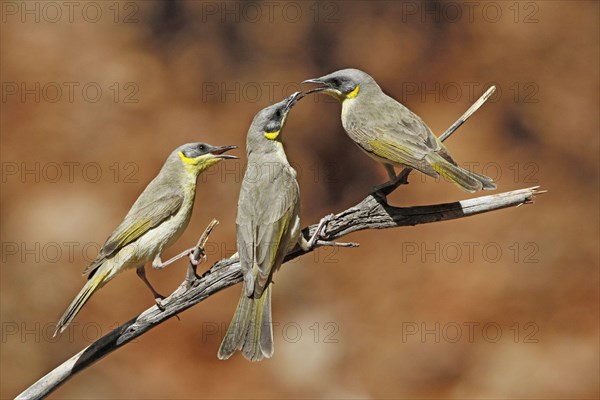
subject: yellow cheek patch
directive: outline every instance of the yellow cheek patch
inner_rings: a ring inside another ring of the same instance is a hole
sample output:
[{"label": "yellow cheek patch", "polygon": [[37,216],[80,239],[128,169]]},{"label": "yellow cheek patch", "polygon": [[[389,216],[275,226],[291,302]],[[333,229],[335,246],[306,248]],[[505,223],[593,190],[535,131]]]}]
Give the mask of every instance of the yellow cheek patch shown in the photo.
[{"label": "yellow cheek patch", "polygon": [[354,89],[349,93],[346,96],[347,99],[351,99],[356,97],[360,90],[360,86],[358,84],[355,89]]},{"label": "yellow cheek patch", "polygon": [[275,140],[278,136],[280,132],[280,130],[276,130],[278,131],[270,132],[264,132],[264,136],[268,139],[271,140]]},{"label": "yellow cheek patch", "polygon": [[210,157],[208,158],[201,158],[198,167],[201,171],[203,171],[213,165],[221,161],[222,159],[218,157]]},{"label": "yellow cheek patch", "polygon": [[198,163],[197,162],[195,159],[187,157],[181,151],[178,153],[180,157],[184,164],[190,165],[194,165]]}]

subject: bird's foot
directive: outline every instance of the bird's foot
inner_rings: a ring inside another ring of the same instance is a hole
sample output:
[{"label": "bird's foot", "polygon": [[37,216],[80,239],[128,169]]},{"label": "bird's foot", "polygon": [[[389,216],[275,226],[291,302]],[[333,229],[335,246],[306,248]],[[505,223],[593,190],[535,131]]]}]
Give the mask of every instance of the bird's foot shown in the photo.
[{"label": "bird's foot", "polygon": [[398,174],[395,178],[388,181],[380,185],[373,187],[371,194],[375,195],[379,195],[381,197],[385,198],[402,184],[408,184],[408,174],[403,169],[402,173]]},{"label": "bird's foot", "polygon": [[325,230],[327,224],[334,219],[334,214],[329,214],[321,219],[314,234],[313,235],[307,243],[307,245],[308,249],[312,249],[315,245],[319,239],[324,237],[324,228]]},{"label": "bird's foot", "polygon": [[206,261],[207,257],[203,250],[201,248],[201,253],[200,257],[196,258],[194,254],[194,250],[192,247],[189,252],[188,256],[190,263],[194,266],[198,266],[202,261]]},{"label": "bird's foot", "polygon": [[315,244],[315,246],[320,247],[324,246],[339,247],[359,247],[359,243],[353,242],[335,242],[329,241],[317,240]]},{"label": "bird's foot", "polygon": [[375,194],[379,193],[385,196],[390,193],[391,193],[390,189],[393,190],[396,183],[395,181],[391,180],[381,184],[373,187],[371,193]]},{"label": "bird's foot", "polygon": [[350,242],[335,242],[323,240],[320,240],[325,237],[324,230],[329,222],[333,220],[335,216],[331,214],[322,218],[319,223],[315,232],[312,236],[308,242],[301,234],[298,244],[301,249],[305,252],[309,252],[316,247],[326,246],[343,247],[357,247],[360,245],[358,243]]},{"label": "bird's foot", "polygon": [[194,282],[199,278],[196,271],[198,265],[202,262],[207,262],[207,256],[202,248],[199,248],[200,254],[198,255],[195,254],[195,249],[190,249],[189,258],[190,264],[188,265],[188,269],[185,280],[186,284],[186,288],[188,289],[192,287]]}]

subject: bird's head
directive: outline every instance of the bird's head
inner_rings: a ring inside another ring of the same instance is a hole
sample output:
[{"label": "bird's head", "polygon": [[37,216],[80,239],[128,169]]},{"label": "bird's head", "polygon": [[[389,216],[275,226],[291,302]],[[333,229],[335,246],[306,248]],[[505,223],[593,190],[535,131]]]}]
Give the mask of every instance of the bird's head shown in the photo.
[{"label": "bird's head", "polygon": [[248,133],[248,148],[250,149],[255,145],[271,142],[281,142],[281,133],[285,125],[288,113],[291,109],[303,96],[302,92],[295,92],[292,95],[281,101],[265,108],[258,112],[254,118]]},{"label": "bird's head", "polygon": [[355,69],[342,69],[319,78],[307,79],[301,83],[311,83],[319,85],[319,87],[307,91],[306,94],[317,92],[322,92],[335,98],[342,102],[346,100],[355,98],[363,92],[374,88],[378,88],[377,84],[371,76],[361,70]]},{"label": "bird's head", "polygon": [[206,143],[196,142],[198,143],[189,143],[181,146],[175,150],[175,152],[186,170],[197,173],[201,173],[208,168],[224,159],[237,159],[238,157],[231,155],[224,154],[225,152],[238,147],[236,146],[224,146],[216,147]]}]

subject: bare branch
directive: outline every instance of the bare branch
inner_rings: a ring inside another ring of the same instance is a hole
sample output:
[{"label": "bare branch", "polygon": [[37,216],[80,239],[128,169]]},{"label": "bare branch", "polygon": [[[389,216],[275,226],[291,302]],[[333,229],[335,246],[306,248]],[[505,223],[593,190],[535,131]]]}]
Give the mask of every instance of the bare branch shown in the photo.
[{"label": "bare branch", "polygon": [[455,123],[442,134],[439,138],[442,141],[446,140],[449,137],[481,107],[491,96],[496,90],[496,86],[491,86]]}]

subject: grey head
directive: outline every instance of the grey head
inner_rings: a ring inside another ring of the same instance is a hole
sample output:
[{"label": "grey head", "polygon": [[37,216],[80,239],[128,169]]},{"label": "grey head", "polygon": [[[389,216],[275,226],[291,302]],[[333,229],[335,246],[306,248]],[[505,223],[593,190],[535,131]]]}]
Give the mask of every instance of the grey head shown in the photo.
[{"label": "grey head", "polygon": [[231,155],[223,154],[229,150],[237,148],[237,146],[214,146],[207,143],[200,142],[188,143],[180,146],[175,150],[175,154],[176,153],[182,152],[185,157],[189,159],[196,159],[203,156],[208,158],[235,159],[239,157]]},{"label": "grey head", "polygon": [[303,96],[303,92],[295,92],[284,100],[264,108],[255,115],[247,134],[247,151],[249,156],[253,152],[269,152],[274,150],[278,147],[277,144],[281,144],[281,136],[288,114],[291,109]]},{"label": "grey head", "polygon": [[351,68],[336,71],[324,76],[303,81],[302,83],[312,83],[320,86],[306,92],[306,94],[317,92],[322,92],[336,98],[341,102],[345,100],[354,98],[364,93],[373,92],[371,93],[381,92],[380,87],[370,75],[363,71]]},{"label": "grey head", "polygon": [[197,174],[202,172],[212,165],[213,165],[224,159],[235,159],[239,157],[223,153],[238,147],[236,146],[215,146],[205,143],[199,142],[183,144],[175,149],[169,156],[165,164],[165,168],[181,171],[187,171]]}]

